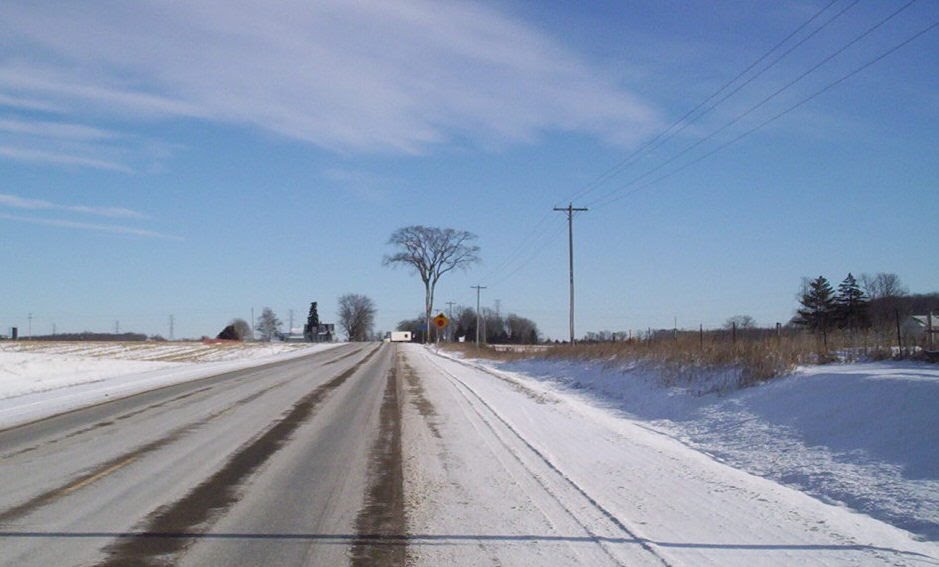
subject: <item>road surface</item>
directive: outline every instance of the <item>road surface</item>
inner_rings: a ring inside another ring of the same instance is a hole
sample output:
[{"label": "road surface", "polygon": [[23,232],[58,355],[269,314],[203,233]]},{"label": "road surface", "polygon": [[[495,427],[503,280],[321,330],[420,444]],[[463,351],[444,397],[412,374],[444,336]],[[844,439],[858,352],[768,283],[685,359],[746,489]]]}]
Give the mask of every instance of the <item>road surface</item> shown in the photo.
[{"label": "road surface", "polygon": [[913,541],[907,533],[720,464],[674,440],[627,421],[591,419],[568,402],[532,390],[511,378],[440,357],[418,345],[361,344],[343,346],[302,358],[167,387],[0,432],[0,564],[14,566],[227,565],[791,565],[799,562],[817,565],[938,565],[935,543]]},{"label": "road surface", "polygon": [[[355,557],[360,564],[374,553],[368,539],[357,539],[356,534],[382,529],[403,533],[402,512],[370,513],[375,504],[367,499],[381,480],[368,477],[379,468],[370,464],[387,437],[401,438],[389,402],[396,411],[392,349],[372,344],[341,347],[279,364],[181,384],[97,406],[0,433],[0,562],[4,565],[156,565],[168,563],[194,565],[334,565]],[[403,546],[382,546],[403,557]]]}]

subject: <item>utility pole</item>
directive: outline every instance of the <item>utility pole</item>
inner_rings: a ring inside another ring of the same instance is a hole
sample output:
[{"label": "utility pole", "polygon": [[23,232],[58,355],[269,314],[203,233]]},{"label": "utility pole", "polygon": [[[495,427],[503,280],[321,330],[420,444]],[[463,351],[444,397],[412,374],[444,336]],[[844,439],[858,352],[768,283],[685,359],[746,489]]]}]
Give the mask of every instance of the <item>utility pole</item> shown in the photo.
[{"label": "utility pole", "polygon": [[174,330],[175,316],[171,314],[170,316],[169,314],[169,339],[170,341],[174,340]]},{"label": "utility pole", "polygon": [[487,288],[484,286],[477,285],[470,288],[476,289],[477,293],[476,325],[476,345],[478,349],[480,342],[480,290]]},{"label": "utility pole", "polygon": [[448,337],[448,339],[451,343],[453,340],[453,328],[452,320],[453,322],[452,308],[455,302],[450,301],[445,303],[448,307],[448,317],[450,320],[450,324],[448,325],[446,334]]},{"label": "utility pole", "polygon": [[570,343],[573,345],[575,341],[574,316],[574,272],[573,249],[573,225],[572,221],[574,212],[587,211],[587,208],[574,208],[571,202],[567,208],[561,208],[555,207],[553,211],[562,211],[567,213],[569,229],[569,261],[570,283]]},{"label": "utility pole", "polygon": [[294,313],[293,309],[289,309],[288,311],[289,315],[288,335],[292,333],[294,317]]},{"label": "utility pole", "polygon": [[253,341],[255,338],[255,324],[254,313],[254,309],[252,306],[251,311],[251,320],[250,324],[251,336],[250,340]]},{"label": "utility pole", "polygon": [[32,337],[31,334],[31,323],[33,318],[33,314],[31,313],[32,312],[28,313],[28,339],[32,340],[31,339]]}]

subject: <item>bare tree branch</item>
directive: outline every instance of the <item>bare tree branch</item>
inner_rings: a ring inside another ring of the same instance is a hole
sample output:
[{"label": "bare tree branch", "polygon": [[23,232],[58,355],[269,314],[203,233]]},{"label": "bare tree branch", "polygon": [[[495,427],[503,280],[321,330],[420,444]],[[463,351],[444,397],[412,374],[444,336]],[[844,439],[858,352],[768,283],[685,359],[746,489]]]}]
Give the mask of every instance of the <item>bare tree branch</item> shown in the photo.
[{"label": "bare tree branch", "polygon": [[383,265],[390,266],[405,265],[417,272],[425,286],[425,325],[427,333],[424,340],[430,337],[430,320],[432,312],[435,287],[441,276],[455,269],[466,269],[473,264],[479,262],[479,247],[471,243],[477,238],[473,233],[446,228],[429,227],[417,225],[400,228],[389,237],[388,244],[396,247],[398,251],[383,258]]},{"label": "bare tree branch", "polygon": [[368,296],[357,294],[346,294],[339,298],[339,323],[346,333],[348,341],[366,341],[372,330],[376,311],[373,301]]}]

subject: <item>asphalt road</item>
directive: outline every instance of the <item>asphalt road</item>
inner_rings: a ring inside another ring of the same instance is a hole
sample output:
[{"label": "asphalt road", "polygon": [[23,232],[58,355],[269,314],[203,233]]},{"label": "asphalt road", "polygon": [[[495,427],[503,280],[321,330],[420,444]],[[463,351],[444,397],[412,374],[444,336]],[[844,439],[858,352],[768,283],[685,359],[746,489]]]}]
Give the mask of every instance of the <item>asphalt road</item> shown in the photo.
[{"label": "asphalt road", "polygon": [[400,387],[394,365],[394,345],[348,345],[289,361],[167,387],[0,432],[0,565],[22,566],[79,565],[265,565],[402,564],[405,551],[401,467]]}]

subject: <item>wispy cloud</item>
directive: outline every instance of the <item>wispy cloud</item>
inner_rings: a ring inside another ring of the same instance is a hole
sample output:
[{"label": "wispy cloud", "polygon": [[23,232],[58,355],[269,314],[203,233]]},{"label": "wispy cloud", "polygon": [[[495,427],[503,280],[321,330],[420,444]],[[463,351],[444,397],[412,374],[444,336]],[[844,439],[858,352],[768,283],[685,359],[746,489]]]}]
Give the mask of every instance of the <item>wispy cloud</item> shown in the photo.
[{"label": "wispy cloud", "polygon": [[121,163],[95,157],[88,157],[53,151],[20,148],[11,146],[0,146],[0,156],[15,160],[30,162],[72,166],[80,166],[129,173],[133,173],[133,169]]},{"label": "wispy cloud", "polygon": [[37,121],[6,119],[0,118],[0,131],[58,139],[91,141],[109,139],[119,136],[114,132],[77,124],[45,121]]},{"label": "wispy cloud", "polygon": [[86,223],[55,219],[19,216],[0,213],[0,219],[46,226],[92,231],[159,239],[181,241],[183,240],[180,236],[169,235],[153,231],[118,225],[107,225]]},{"label": "wispy cloud", "polygon": [[389,193],[386,187],[389,180],[370,172],[340,168],[329,168],[323,171],[323,176],[344,191],[348,192],[362,200],[372,203],[382,203],[386,201]]},{"label": "wispy cloud", "polygon": [[64,109],[60,107],[41,100],[23,98],[0,93],[0,106],[8,107],[18,109],[49,112],[60,112]]},{"label": "wispy cloud", "polygon": [[[340,152],[424,153],[439,144],[457,141],[485,144],[528,143],[552,131],[580,132],[617,144],[632,145],[658,126],[657,112],[607,74],[541,31],[488,6],[442,0],[356,3],[339,0],[233,4],[224,0],[177,3],[155,1],[49,5],[12,0],[0,4],[0,29],[12,55],[0,61],[0,82],[13,92],[81,111],[82,115],[136,120],[187,117],[249,125]],[[48,56],[39,60],[35,46]]]},{"label": "wispy cloud", "polygon": [[42,200],[25,198],[14,195],[0,193],[0,206],[31,210],[53,210],[80,213],[113,218],[129,218],[140,219],[147,218],[144,214],[130,209],[118,207],[103,207],[80,205],[64,205]]}]

